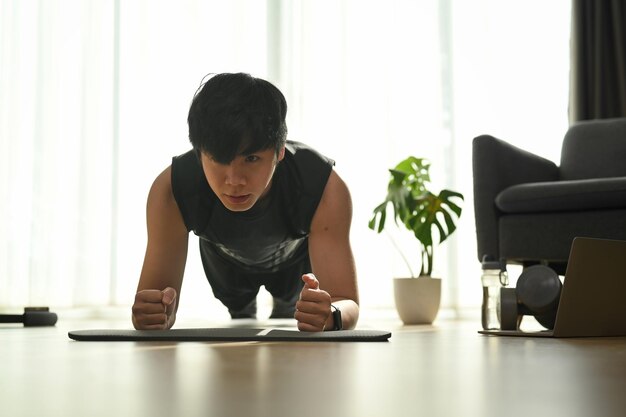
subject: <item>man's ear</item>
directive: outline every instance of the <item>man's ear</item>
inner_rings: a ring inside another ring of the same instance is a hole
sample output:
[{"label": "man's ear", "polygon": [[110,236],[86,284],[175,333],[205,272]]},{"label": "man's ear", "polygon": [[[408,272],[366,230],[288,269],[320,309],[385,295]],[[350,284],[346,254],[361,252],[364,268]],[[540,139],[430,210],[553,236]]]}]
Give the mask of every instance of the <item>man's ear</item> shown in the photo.
[{"label": "man's ear", "polygon": [[277,158],[277,162],[279,162],[283,160],[285,155],[285,146],[282,146],[278,153]]}]

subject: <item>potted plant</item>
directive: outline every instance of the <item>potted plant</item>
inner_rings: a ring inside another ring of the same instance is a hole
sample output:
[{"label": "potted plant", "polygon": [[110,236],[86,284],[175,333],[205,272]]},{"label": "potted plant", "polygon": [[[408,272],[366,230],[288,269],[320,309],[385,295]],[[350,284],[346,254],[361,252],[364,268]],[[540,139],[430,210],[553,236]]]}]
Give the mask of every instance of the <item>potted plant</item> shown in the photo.
[{"label": "potted plant", "polygon": [[[394,278],[394,293],[396,305],[400,317],[405,324],[429,324],[433,322],[439,309],[441,292],[441,279],[432,276],[435,243],[440,244],[448,238],[456,229],[455,221],[460,218],[462,210],[459,200],[464,200],[461,193],[445,189],[437,195],[427,189],[430,178],[429,170],[430,164],[427,159],[410,156],[388,171],[391,175],[385,200],[374,209],[372,218],[369,222],[369,228],[379,233],[385,229],[388,205],[392,206],[396,226],[402,225],[414,234],[420,245],[421,271],[416,278],[402,250],[396,246],[412,274],[410,278]],[[435,230],[437,234],[437,240],[433,239]]]}]

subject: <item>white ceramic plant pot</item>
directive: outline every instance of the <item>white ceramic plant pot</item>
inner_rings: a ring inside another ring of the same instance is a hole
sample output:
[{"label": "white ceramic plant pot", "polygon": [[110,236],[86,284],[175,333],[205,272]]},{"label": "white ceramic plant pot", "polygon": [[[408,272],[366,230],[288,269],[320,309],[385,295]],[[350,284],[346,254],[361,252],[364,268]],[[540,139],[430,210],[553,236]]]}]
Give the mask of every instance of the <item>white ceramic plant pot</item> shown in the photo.
[{"label": "white ceramic plant pot", "polygon": [[441,279],[428,277],[420,277],[418,278],[394,278],[394,294],[397,312],[404,324],[431,324],[435,319],[439,311],[441,295]]}]

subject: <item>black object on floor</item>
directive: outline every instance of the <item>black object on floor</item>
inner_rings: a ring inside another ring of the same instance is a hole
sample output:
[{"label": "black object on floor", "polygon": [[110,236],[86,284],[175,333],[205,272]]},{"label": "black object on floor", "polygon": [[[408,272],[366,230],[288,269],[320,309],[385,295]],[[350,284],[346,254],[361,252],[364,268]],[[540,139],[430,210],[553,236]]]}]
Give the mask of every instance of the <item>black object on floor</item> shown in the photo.
[{"label": "black object on floor", "polygon": [[0,323],[22,323],[26,327],[53,326],[56,324],[58,318],[56,313],[50,312],[48,307],[26,307],[24,310],[24,314],[20,315],[6,314],[0,314]]}]

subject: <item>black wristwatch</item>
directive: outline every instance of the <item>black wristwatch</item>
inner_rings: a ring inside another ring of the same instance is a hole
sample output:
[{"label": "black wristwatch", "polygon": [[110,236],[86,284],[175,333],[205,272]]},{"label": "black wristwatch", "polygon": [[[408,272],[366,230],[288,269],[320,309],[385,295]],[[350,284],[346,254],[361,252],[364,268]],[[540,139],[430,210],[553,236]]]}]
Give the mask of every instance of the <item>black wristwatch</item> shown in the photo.
[{"label": "black wristwatch", "polygon": [[331,304],[332,315],[333,317],[334,325],[332,329],[334,331],[341,330],[343,329],[341,311],[335,306]]}]

